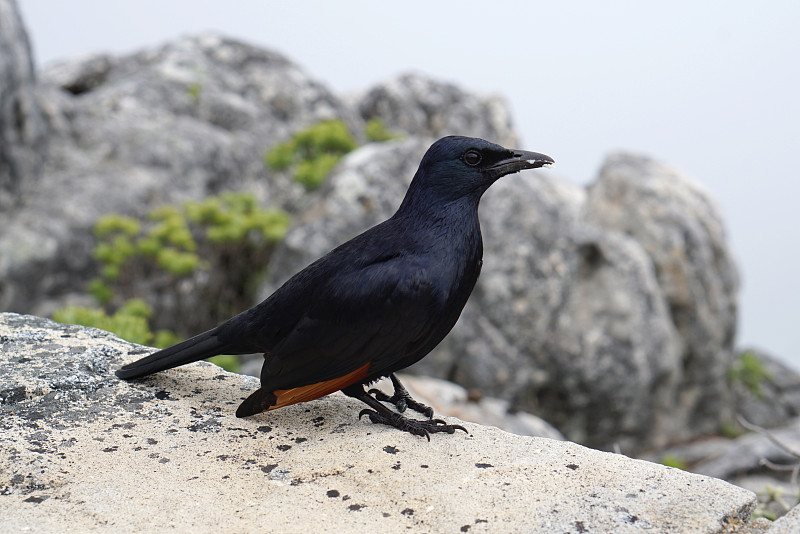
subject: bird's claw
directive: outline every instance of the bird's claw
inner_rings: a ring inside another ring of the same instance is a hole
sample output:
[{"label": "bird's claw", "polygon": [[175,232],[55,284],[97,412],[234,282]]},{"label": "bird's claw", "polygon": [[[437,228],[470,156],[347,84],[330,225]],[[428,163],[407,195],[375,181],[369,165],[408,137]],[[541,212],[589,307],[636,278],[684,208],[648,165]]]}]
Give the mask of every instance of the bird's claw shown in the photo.
[{"label": "bird's claw", "polygon": [[436,419],[420,420],[408,418],[398,413],[387,416],[370,409],[363,409],[359,414],[359,419],[365,415],[368,416],[371,422],[391,426],[418,436],[424,437],[430,442],[430,433],[445,433],[452,434],[457,430],[467,431],[462,425],[453,425],[447,424],[443,419]]}]

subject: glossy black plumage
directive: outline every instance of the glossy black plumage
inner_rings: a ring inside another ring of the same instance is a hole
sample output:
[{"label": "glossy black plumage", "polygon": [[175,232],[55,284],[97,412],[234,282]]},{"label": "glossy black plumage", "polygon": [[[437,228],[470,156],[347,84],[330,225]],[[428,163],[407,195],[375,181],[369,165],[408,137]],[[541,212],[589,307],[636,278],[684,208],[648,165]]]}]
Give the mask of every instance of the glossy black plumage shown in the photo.
[{"label": "glossy black plumage", "polygon": [[[295,275],[263,302],[211,330],[125,366],[116,372],[120,378],[133,379],[218,354],[265,353],[260,389],[243,402],[236,415],[242,417],[321,396],[340,389],[372,407],[361,412],[375,422],[388,424],[419,435],[443,431],[452,433],[457,427],[436,419],[414,420],[388,409],[382,402],[393,402],[400,412],[408,406],[431,417],[431,410],[409,398],[392,373],[411,365],[429,353],[454,326],[477,280],[482,264],[482,244],[478,215],[478,201],[489,186],[504,175],[553,163],[551,158],[540,154],[507,149],[480,139],[447,136],[433,144],[424,157],[400,207],[391,218],[343,244]],[[392,399],[365,392],[363,386],[385,376],[392,376],[396,392]]]}]

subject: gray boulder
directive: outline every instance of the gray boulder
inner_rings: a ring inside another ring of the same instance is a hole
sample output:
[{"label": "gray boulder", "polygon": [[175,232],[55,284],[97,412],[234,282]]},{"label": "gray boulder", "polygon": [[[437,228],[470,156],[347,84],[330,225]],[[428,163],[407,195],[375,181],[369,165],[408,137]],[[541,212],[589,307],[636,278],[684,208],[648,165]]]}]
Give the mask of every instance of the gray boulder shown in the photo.
[{"label": "gray boulder", "polygon": [[607,158],[596,181],[589,186],[583,214],[586,222],[630,236],[647,252],[667,304],[671,321],[679,333],[681,377],[679,381],[674,417],[683,417],[696,433],[708,433],[716,431],[722,422],[731,420],[731,396],[726,374],[732,362],[735,330],[738,275],[727,243],[721,214],[707,193],[694,182],[671,167],[646,157],[621,153]]},{"label": "gray boulder", "polygon": [[6,223],[3,212],[22,200],[22,195],[34,185],[40,173],[48,138],[48,127],[42,112],[28,37],[14,0],[0,0],[0,226]]},{"label": "gray boulder", "polygon": [[301,199],[305,191],[286,174],[267,174],[262,160],[267,149],[296,130],[324,119],[342,118],[357,128],[361,119],[329,91],[281,55],[212,34],[185,38],[128,56],[96,56],[55,65],[41,75],[45,111],[55,131],[43,174],[27,203],[10,213],[0,233],[0,309],[49,312],[71,293],[83,293],[93,270],[91,227],[98,217],[109,212],[141,216],[159,205],[200,198],[223,191],[244,189],[254,192],[265,206],[289,208]]},{"label": "gray boulder", "polygon": [[771,428],[780,426],[800,415],[800,374],[778,359],[762,350],[752,348],[737,351],[738,359],[731,369],[731,379],[735,401],[734,406],[735,413],[750,422],[764,428]]},{"label": "gray boulder", "polygon": [[129,383],[115,379],[111,371],[149,351],[99,330],[61,325],[35,317],[0,313],[0,426],[3,444],[0,451],[0,531],[61,532],[65,531],[136,532],[159,530],[218,531],[221,521],[231,531],[310,532],[380,531],[385,532],[642,532],[718,533],[743,530],[754,508],[755,495],[723,481],[556,440],[518,436],[467,422],[469,434],[433,435],[430,441],[356,418],[363,404],[339,394],[244,419],[234,418],[235,406],[258,384],[254,378],[227,373],[204,361]]},{"label": "gray boulder", "polygon": [[481,96],[467,92],[453,84],[434,80],[418,74],[404,74],[372,88],[359,98],[356,105],[363,119],[379,118],[391,129],[412,135],[437,138],[455,134],[488,139],[501,145],[513,147],[517,145],[517,136],[513,129],[509,108],[503,98],[498,96]]}]

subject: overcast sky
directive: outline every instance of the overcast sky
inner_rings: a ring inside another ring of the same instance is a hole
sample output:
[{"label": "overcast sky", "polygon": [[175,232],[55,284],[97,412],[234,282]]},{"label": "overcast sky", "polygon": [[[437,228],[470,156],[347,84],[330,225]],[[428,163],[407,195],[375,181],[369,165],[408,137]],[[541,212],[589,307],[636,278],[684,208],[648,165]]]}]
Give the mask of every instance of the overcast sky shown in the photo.
[{"label": "overcast sky", "polygon": [[503,0],[444,2],[271,1],[135,0],[18,0],[40,65],[93,52],[127,53],[187,34],[211,30],[280,51],[337,92],[360,90],[410,69],[459,84],[467,90],[504,95],[510,103],[525,148],[551,154],[559,163],[554,171],[580,184],[593,180],[605,154],[619,148],[648,154],[683,170],[708,189],[725,215],[730,239],[742,276],[738,345],[758,345],[800,368],[800,211],[797,206],[800,175],[800,0],[764,2],[675,0],[668,2],[606,1],[516,2]]}]

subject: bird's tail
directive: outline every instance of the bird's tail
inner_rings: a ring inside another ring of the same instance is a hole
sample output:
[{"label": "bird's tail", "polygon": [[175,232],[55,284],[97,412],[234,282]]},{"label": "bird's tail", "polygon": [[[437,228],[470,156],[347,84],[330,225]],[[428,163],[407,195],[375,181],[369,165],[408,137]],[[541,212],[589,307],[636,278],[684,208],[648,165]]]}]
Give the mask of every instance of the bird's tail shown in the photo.
[{"label": "bird's tail", "polygon": [[128,380],[143,377],[161,371],[197,361],[226,352],[226,346],[218,340],[215,329],[213,329],[154,353],[146,357],[124,366],[115,372],[119,378]]}]

